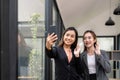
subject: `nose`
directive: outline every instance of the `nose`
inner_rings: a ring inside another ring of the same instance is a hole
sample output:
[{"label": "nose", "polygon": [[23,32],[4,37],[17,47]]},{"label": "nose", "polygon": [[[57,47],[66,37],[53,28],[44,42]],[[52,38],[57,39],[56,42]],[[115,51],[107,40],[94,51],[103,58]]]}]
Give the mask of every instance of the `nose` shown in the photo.
[{"label": "nose", "polygon": [[69,39],[72,37],[68,36],[68,40]]},{"label": "nose", "polygon": [[84,43],[88,43],[89,41],[89,39],[87,37],[84,41]]},{"label": "nose", "polygon": [[88,37],[86,40],[87,41],[89,41]]},{"label": "nose", "polygon": [[86,38],[85,41],[88,41],[90,39]]}]

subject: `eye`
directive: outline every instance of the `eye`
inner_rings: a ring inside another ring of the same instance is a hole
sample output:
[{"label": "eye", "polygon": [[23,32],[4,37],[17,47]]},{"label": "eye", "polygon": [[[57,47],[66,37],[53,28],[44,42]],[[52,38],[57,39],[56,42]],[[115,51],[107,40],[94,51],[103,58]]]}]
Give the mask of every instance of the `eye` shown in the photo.
[{"label": "eye", "polygon": [[75,38],[75,35],[71,35],[72,38]]},{"label": "eye", "polygon": [[87,37],[84,37],[83,40],[86,40]]},{"label": "eye", "polygon": [[91,36],[89,36],[88,39],[91,39]]},{"label": "eye", "polygon": [[69,36],[69,34],[66,34],[66,36]]}]

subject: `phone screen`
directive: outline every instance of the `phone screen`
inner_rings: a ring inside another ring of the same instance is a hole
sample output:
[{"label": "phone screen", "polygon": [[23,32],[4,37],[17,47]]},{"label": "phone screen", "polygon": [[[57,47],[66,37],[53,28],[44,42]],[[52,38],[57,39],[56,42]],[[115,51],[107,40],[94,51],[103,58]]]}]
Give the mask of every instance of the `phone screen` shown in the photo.
[{"label": "phone screen", "polygon": [[[53,26],[53,25],[49,27],[48,32],[50,34],[54,33],[55,36],[57,34],[56,30],[56,26]],[[53,41],[56,42],[56,41],[57,40]]]},{"label": "phone screen", "polygon": [[56,26],[53,26],[53,25],[49,27],[48,32],[49,33],[51,34],[54,33],[56,34]]}]

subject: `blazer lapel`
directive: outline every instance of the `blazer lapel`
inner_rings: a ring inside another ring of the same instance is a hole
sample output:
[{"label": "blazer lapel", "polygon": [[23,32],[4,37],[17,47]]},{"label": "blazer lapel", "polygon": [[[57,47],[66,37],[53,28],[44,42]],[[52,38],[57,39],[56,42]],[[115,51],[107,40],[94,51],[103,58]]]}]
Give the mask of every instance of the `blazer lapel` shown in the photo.
[{"label": "blazer lapel", "polygon": [[88,66],[87,59],[87,52],[84,52],[83,59],[84,62],[86,66]]},{"label": "blazer lapel", "polygon": [[95,55],[95,59],[96,65],[96,73],[97,75],[99,65],[97,61],[97,55],[94,51]]},{"label": "blazer lapel", "polygon": [[67,63],[68,65],[68,59],[65,51],[63,47],[60,49],[62,49],[61,52],[62,50],[61,55],[62,53],[63,57],[65,57],[65,61],[64,64]]}]

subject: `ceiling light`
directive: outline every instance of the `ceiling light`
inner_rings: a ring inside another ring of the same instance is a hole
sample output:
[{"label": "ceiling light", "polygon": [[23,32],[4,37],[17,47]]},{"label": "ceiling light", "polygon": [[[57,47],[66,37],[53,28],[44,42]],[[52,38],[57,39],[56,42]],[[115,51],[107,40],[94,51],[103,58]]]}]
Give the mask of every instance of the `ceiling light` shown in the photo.
[{"label": "ceiling light", "polygon": [[[111,16],[108,17],[110,18],[106,21],[105,25],[107,26],[111,26],[115,25],[115,23],[112,19]],[[111,0],[110,1],[110,6],[109,4],[110,9],[109,14],[110,16],[111,14]]]},{"label": "ceiling light", "polygon": [[118,5],[118,7],[114,10],[113,14],[116,15],[120,15],[120,5]]},{"label": "ceiling light", "polygon": [[111,18],[110,16],[109,18],[105,24],[105,25],[110,26],[115,25],[115,23]]}]

